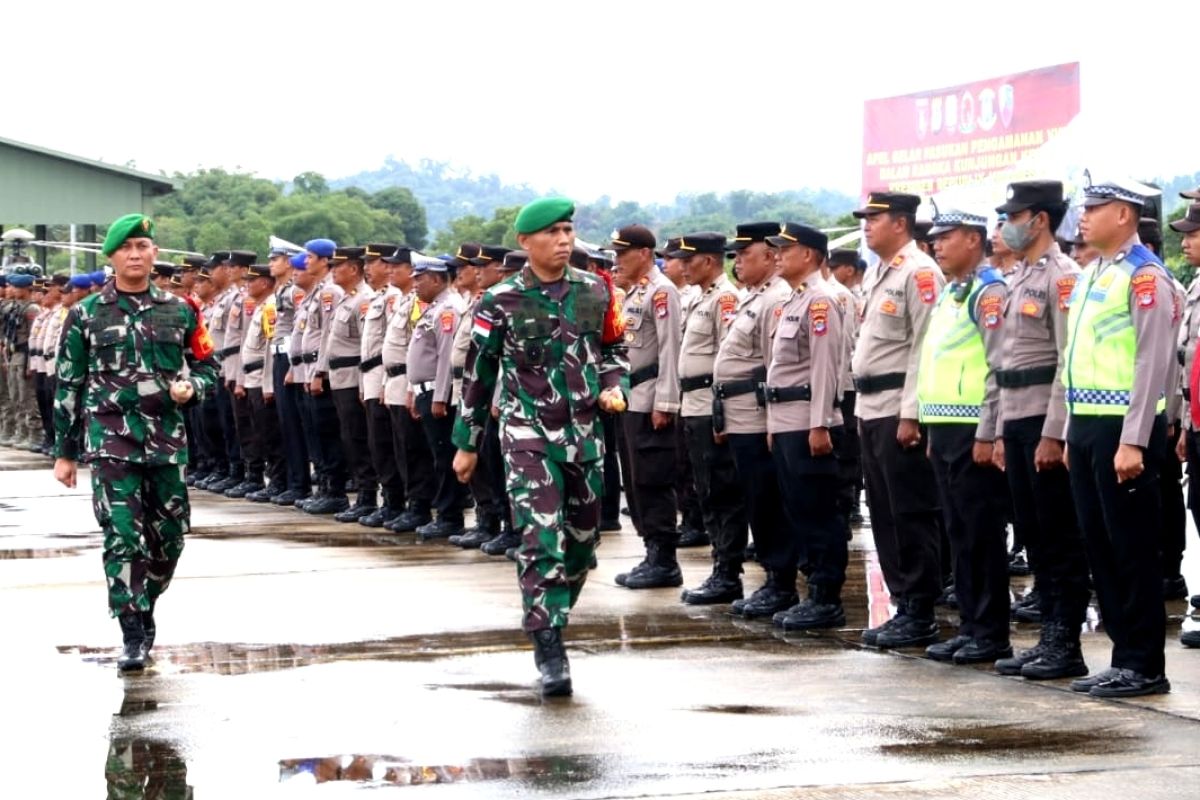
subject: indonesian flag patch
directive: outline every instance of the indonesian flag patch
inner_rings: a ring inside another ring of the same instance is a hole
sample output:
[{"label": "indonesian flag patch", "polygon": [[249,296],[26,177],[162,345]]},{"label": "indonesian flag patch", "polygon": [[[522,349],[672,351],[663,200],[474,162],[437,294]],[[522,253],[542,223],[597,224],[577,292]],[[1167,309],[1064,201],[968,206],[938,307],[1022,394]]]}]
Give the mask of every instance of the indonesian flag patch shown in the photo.
[{"label": "indonesian flag patch", "polygon": [[472,337],[479,341],[484,341],[490,336],[493,326],[491,319],[482,313],[478,313],[474,316],[472,331]]}]

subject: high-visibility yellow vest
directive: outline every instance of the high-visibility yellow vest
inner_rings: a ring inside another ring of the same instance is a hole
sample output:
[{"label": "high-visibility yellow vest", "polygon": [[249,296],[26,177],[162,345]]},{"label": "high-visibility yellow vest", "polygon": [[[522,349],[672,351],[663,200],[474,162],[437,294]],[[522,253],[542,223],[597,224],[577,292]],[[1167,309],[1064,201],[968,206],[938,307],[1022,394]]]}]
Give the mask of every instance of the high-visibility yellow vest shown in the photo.
[{"label": "high-visibility yellow vest", "polygon": [[923,342],[919,365],[917,389],[919,419],[921,423],[978,423],[989,371],[984,344],[973,311],[981,293],[989,284],[1002,280],[996,272],[995,277],[981,275],[964,302],[959,295],[960,287],[951,284],[945,287],[931,315]]},{"label": "high-visibility yellow vest", "polygon": [[[1151,251],[1139,245],[1100,270],[1093,266],[1086,268],[1078,281],[1069,302],[1068,339],[1063,376],[1066,403],[1070,414],[1089,416],[1123,416],[1128,412],[1134,381],[1136,350],[1136,335],[1130,307],[1131,278],[1138,268],[1151,263],[1165,269]],[[1165,396],[1160,398],[1157,407],[1158,412],[1165,410]]]}]

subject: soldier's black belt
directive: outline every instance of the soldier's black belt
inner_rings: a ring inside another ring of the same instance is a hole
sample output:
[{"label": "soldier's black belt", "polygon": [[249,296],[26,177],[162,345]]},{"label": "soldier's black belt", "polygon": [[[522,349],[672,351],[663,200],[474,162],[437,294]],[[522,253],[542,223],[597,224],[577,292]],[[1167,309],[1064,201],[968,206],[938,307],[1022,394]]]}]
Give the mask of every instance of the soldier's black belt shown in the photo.
[{"label": "soldier's black belt", "polygon": [[1183,347],[1179,347],[1176,352],[1178,364],[1181,366],[1186,366],[1186,349]]},{"label": "soldier's black belt", "polygon": [[1003,370],[996,370],[995,374],[998,386],[1002,388],[1013,389],[1053,383],[1056,371],[1056,365],[1048,365],[1046,366],[1021,369]]},{"label": "soldier's black belt", "polygon": [[812,393],[810,385],[795,387],[765,387],[765,396],[768,403],[775,403],[801,401],[811,401]]},{"label": "soldier's black belt", "polygon": [[[310,353],[303,354],[297,358],[299,358],[299,363],[307,364],[311,364],[316,362],[318,358],[318,352],[312,352]],[[293,363],[297,363],[294,360]]]},{"label": "soldier's black belt", "polygon": [[357,355],[353,356],[349,356],[330,358],[329,363],[330,370],[358,366],[361,362],[361,357]]},{"label": "soldier's black belt", "polygon": [[680,378],[680,382],[681,392],[689,392],[713,386],[713,374],[704,374],[706,375],[692,376],[685,378]]},{"label": "soldier's black belt", "polygon": [[452,377],[455,379],[459,379],[463,378],[464,374],[464,367],[452,367]]},{"label": "soldier's black belt", "polygon": [[242,371],[247,374],[260,371],[264,368],[264,360],[258,360],[243,364]]},{"label": "soldier's black belt", "polygon": [[368,372],[382,365],[383,361],[381,353],[380,355],[374,356],[363,361],[358,365],[361,372]]},{"label": "soldier's black belt", "polygon": [[303,356],[289,356],[289,364],[292,366],[297,366],[303,363]]},{"label": "soldier's black belt", "polygon": [[216,352],[215,354],[218,360],[223,360],[239,353],[241,348],[238,346],[228,347]]},{"label": "soldier's black belt", "polygon": [[13,352],[19,354],[24,353],[28,353],[28,343],[24,344],[17,344],[13,346]]},{"label": "soldier's black belt", "polygon": [[631,389],[649,380],[657,378],[659,374],[659,365],[656,363],[629,373],[629,381]]},{"label": "soldier's black belt", "polygon": [[43,350],[30,350],[28,354],[32,357],[43,357]]},{"label": "soldier's black belt", "polygon": [[882,375],[857,377],[854,378],[854,386],[857,393],[867,395],[893,389],[902,389],[905,385],[906,373],[887,373]]},{"label": "soldier's black belt", "polygon": [[386,367],[386,375],[389,377],[394,377],[407,374],[407,364],[393,364]]}]

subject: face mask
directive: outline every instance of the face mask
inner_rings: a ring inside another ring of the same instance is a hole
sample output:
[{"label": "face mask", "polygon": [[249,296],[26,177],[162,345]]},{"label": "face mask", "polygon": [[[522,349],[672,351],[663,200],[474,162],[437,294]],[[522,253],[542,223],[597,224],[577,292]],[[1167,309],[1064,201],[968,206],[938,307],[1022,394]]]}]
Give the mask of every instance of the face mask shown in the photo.
[{"label": "face mask", "polygon": [[1001,227],[1001,238],[1008,247],[1014,251],[1023,252],[1034,240],[1036,235],[1032,228],[1033,219],[1020,223],[1013,223],[1007,220]]}]

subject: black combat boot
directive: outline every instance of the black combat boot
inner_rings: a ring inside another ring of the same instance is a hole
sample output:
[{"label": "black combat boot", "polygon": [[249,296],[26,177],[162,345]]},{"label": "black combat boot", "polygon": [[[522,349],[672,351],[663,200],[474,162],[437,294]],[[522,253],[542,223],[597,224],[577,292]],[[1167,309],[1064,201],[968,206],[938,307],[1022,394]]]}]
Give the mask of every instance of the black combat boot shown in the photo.
[{"label": "black combat boot", "polygon": [[890,649],[929,645],[938,642],[939,628],[933,613],[933,604],[931,599],[929,602],[907,601],[906,606],[906,613],[897,617],[890,627],[879,632],[875,638],[875,646]]},{"label": "black combat boot", "polygon": [[774,614],[773,619],[776,625],[787,631],[797,631],[840,628],[844,626],[846,620],[844,610],[839,596],[830,589],[817,586],[812,586],[808,600],[791,611],[784,613],[782,617]]},{"label": "black combat boot", "polygon": [[706,547],[711,544],[710,538],[704,530],[691,527],[685,527],[680,530],[678,548]]},{"label": "black combat boot", "polygon": [[769,617],[798,605],[799,598],[795,589],[796,573],[783,574],[768,570],[765,583],[748,598],[733,602],[731,606],[731,613],[750,619],[765,617]]},{"label": "black combat boot", "polygon": [[1164,600],[1168,601],[1188,599],[1188,587],[1185,579],[1181,574],[1176,576],[1164,578],[1163,584]]},{"label": "black combat boot", "polygon": [[337,492],[327,489],[327,492],[315,497],[306,504],[303,509],[306,513],[314,515],[323,515],[338,514],[346,510],[351,506],[344,492]]},{"label": "black combat boot", "polygon": [[681,599],[684,604],[694,605],[726,604],[743,598],[744,591],[741,579],[741,566],[734,564],[722,564],[718,562],[714,566],[711,574],[698,588],[684,590]]},{"label": "black combat boot", "polygon": [[1032,680],[1043,680],[1080,677],[1088,675],[1088,669],[1080,648],[1079,635],[1081,623],[1070,625],[1058,620],[1048,620],[1043,627],[1043,640],[1047,643],[1038,659],[1025,663],[1021,668],[1020,673],[1024,678]]},{"label": "black combat boot", "polygon": [[642,561],[633,567],[629,572],[616,574],[615,583],[620,586],[625,586],[627,580],[633,575],[642,573],[653,564],[656,558],[657,543],[652,541],[645,541],[644,544],[646,553]]},{"label": "black combat boot", "polygon": [[1042,622],[1042,594],[1035,582],[1034,588],[1018,601],[1012,604],[1011,611],[1012,617],[1019,621],[1036,624]]},{"label": "black combat boot", "polygon": [[354,505],[334,515],[335,521],[342,523],[358,522],[362,518],[368,516],[377,510],[377,495],[375,491],[359,491]]},{"label": "black combat boot", "polygon": [[396,518],[386,521],[384,528],[390,531],[398,533],[414,531],[418,528],[432,521],[432,517],[428,509],[422,510],[411,507],[401,512]]},{"label": "black combat boot", "polygon": [[506,526],[499,535],[482,544],[480,549],[484,554],[492,556],[504,556],[509,549],[515,549],[519,547],[521,543],[521,536]]},{"label": "black combat boot", "polygon": [[660,542],[656,549],[656,559],[647,568],[639,573],[631,573],[626,579],[624,586],[629,589],[669,588],[682,586],[683,580],[682,573],[677,561],[675,546]]},{"label": "black combat boot", "polygon": [[974,638],[967,644],[956,651],[953,655],[953,663],[960,665],[994,662],[1001,659],[1009,658],[1014,654],[1009,642],[996,642],[980,638]]},{"label": "black combat boot", "polygon": [[930,645],[926,648],[925,653],[927,657],[933,660],[943,662],[951,662],[956,652],[966,646],[972,641],[971,637],[959,634],[950,639]]},{"label": "black combat boot", "polygon": [[501,526],[498,519],[482,514],[477,514],[475,525],[461,534],[449,538],[450,544],[466,549],[478,549],[485,543],[499,535]]},{"label": "black combat boot", "polygon": [[1042,625],[1038,643],[1030,649],[1019,651],[1012,657],[996,660],[995,669],[999,674],[1012,676],[1021,675],[1024,666],[1040,659],[1045,653],[1049,645],[1051,633],[1055,622],[1051,620]]},{"label": "black combat boot", "polygon": [[424,541],[436,539],[446,539],[457,534],[461,534],[463,530],[463,526],[461,522],[457,523],[445,520],[439,519],[419,527],[416,531],[417,536],[419,540]]},{"label": "black combat boot", "polygon": [[155,601],[151,599],[149,610],[140,612],[144,636],[144,652],[148,658],[155,641],[156,633],[156,623],[154,617]]},{"label": "black combat boot", "polygon": [[359,524],[372,528],[381,528],[389,521],[399,516],[403,509],[404,504],[400,502],[395,494],[384,490],[383,495],[383,503],[373,512],[359,519]]},{"label": "black combat boot", "polygon": [[146,638],[143,626],[141,612],[136,612],[127,611],[120,614],[118,618],[123,637],[123,650],[117,661],[117,667],[120,672],[130,672],[144,670],[146,661]]},{"label": "black combat boot", "polygon": [[569,664],[560,628],[547,628],[530,634],[534,647],[535,663],[541,674],[541,692],[543,697],[559,697],[572,695],[572,687]]}]

